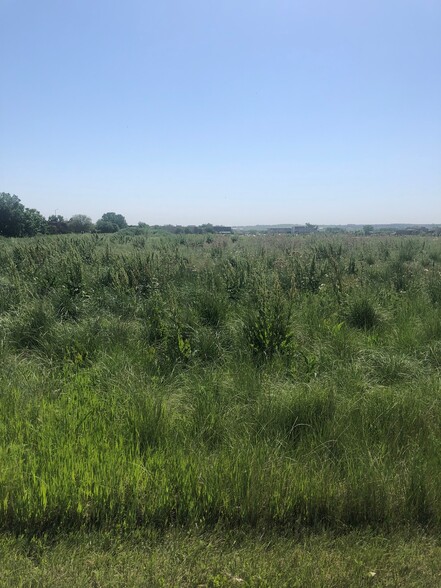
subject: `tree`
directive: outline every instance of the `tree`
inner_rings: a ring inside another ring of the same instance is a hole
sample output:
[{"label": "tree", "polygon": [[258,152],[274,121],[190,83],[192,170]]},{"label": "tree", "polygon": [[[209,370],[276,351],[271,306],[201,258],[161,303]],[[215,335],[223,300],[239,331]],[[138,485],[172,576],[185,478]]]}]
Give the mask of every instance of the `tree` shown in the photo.
[{"label": "tree", "polygon": [[45,233],[47,225],[45,219],[38,210],[25,208],[18,196],[7,193],[0,193],[0,235],[11,237],[31,236],[40,233]]},{"label": "tree", "polygon": [[119,226],[115,223],[102,218],[97,221],[95,226],[96,230],[100,233],[114,233],[118,231],[119,230]]},{"label": "tree", "polygon": [[115,212],[108,212],[104,214],[103,214],[100,220],[105,221],[103,222],[115,224],[118,228],[117,230],[122,229],[127,227],[127,223],[125,218],[124,216],[120,214],[116,214]]},{"label": "tree", "polygon": [[35,209],[31,209],[25,208],[24,225],[24,234],[28,236],[32,236],[39,233],[47,233],[47,221],[40,212]]},{"label": "tree", "polygon": [[18,196],[2,192],[0,195],[0,234],[7,237],[15,237],[23,235],[24,227],[25,208],[18,197]]},{"label": "tree", "polygon": [[371,235],[374,231],[374,227],[371,225],[367,225],[363,226],[363,231],[365,235]]},{"label": "tree", "polygon": [[69,230],[75,233],[79,233],[90,232],[93,228],[93,224],[91,218],[82,214],[78,214],[71,217],[68,223]]},{"label": "tree", "polygon": [[48,233],[53,234],[64,234],[69,231],[68,224],[62,215],[51,215],[48,219],[48,225],[47,229]]}]

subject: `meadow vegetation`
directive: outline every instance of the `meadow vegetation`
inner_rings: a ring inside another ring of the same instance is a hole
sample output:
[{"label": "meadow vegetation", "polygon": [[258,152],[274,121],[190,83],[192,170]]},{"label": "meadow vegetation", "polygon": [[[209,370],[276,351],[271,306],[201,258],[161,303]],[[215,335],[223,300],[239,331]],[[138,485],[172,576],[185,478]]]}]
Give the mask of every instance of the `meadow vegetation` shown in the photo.
[{"label": "meadow vegetation", "polygon": [[284,536],[293,532],[350,533],[373,528],[387,534],[411,528],[437,533],[441,525],[441,239],[426,237],[291,236],[131,235],[123,231],[110,235],[60,235],[0,240],[0,528],[12,537],[71,532],[135,532],[141,528],[164,533],[177,529],[269,532]]}]

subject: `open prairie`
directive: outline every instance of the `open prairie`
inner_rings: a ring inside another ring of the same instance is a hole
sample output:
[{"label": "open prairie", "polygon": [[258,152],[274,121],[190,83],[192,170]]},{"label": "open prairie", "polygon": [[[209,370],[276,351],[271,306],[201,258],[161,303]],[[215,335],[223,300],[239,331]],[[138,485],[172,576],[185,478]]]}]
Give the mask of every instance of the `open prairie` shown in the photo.
[{"label": "open prairie", "polygon": [[[67,554],[77,538],[84,551],[79,570],[86,560],[89,535],[99,544],[147,534],[149,538],[127,547],[127,567],[141,544],[158,559],[176,557],[169,570],[186,569],[178,553],[197,562],[198,544],[212,569],[197,576],[169,575],[162,583],[150,565],[150,585],[306,585],[396,585],[412,575],[409,566],[413,556],[419,575],[407,585],[435,585],[439,578],[439,533],[441,525],[441,239],[428,237],[288,236],[154,235],[121,231],[113,235],[50,236],[0,240],[0,518],[5,569],[19,568],[33,582],[49,583],[54,545],[50,537],[62,537]],[[321,561],[323,577],[301,576],[298,584],[290,559],[302,547]],[[370,570],[388,543],[388,576]],[[233,544],[241,576],[228,569],[223,548],[231,554]],[[89,573],[82,585],[125,585],[116,576],[93,583]],[[356,542],[360,543],[359,561],[369,546],[366,568],[354,564]],[[37,543],[46,555],[37,565],[31,555]],[[347,570],[338,545],[354,558]],[[240,549],[231,537],[240,535]],[[13,585],[14,573],[3,580]],[[327,566],[336,564],[334,577]]]}]

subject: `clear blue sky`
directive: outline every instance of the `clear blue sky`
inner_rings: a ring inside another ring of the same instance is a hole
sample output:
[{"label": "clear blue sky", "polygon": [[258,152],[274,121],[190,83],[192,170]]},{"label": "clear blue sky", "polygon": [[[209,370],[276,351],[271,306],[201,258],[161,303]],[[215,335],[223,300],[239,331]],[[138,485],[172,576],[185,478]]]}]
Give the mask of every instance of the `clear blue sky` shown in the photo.
[{"label": "clear blue sky", "polygon": [[25,205],[39,209],[44,215],[86,213],[95,220],[108,210],[124,214],[129,222],[188,224],[208,222],[234,225],[264,223],[321,223],[441,222],[441,0],[302,0],[156,0],[0,0],[0,135],[0,191],[16,193]]}]

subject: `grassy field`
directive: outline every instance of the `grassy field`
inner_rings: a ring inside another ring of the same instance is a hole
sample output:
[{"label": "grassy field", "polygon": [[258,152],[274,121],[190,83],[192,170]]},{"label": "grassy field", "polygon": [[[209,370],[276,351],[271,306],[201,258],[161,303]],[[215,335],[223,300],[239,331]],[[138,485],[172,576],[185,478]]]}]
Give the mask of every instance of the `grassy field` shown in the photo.
[{"label": "grassy field", "polygon": [[190,533],[179,530],[163,532],[137,532],[123,538],[112,532],[72,533],[54,538],[19,538],[7,535],[0,540],[1,586],[43,587],[64,586],[79,588],[86,586],[100,587],[205,588],[249,587],[254,588],[302,588],[413,587],[438,588],[440,584],[441,543],[433,537],[416,532],[381,535],[366,531],[354,531],[338,536],[322,533],[294,537],[271,533],[257,534],[249,530],[240,532]]},{"label": "grassy field", "polygon": [[[75,585],[112,585],[110,581],[87,578],[87,544],[101,563],[104,577],[115,558],[106,561],[103,546],[110,535],[126,563],[140,553],[133,536],[149,531],[148,548],[159,561],[175,552],[166,543],[174,543],[177,552],[192,553],[204,536],[202,554],[213,566],[197,580],[202,586],[232,585],[235,575],[251,586],[294,585],[292,562],[298,561],[300,585],[396,585],[407,559],[421,571],[422,584],[409,568],[410,585],[436,585],[441,516],[441,239],[417,237],[269,237],[132,235],[122,232],[109,236],[86,235],[0,240],[0,521],[5,569],[17,568],[40,585],[57,585],[55,560],[63,552],[73,554],[66,564],[66,575],[77,565],[85,569]],[[226,552],[235,557],[232,536],[242,537],[245,557],[241,573],[226,565]],[[385,543],[392,567],[386,575],[367,576]],[[157,574],[149,585],[197,585],[196,579],[171,577],[171,567],[162,584]],[[46,557],[37,569],[28,556],[29,546],[39,538]],[[311,569],[299,550],[314,550],[319,569]],[[335,556],[336,576],[326,576],[332,552]],[[284,560],[288,576],[277,576]],[[185,558],[175,564],[185,574]],[[358,536],[362,555],[354,554]],[[142,585],[142,572],[132,583]]]}]

